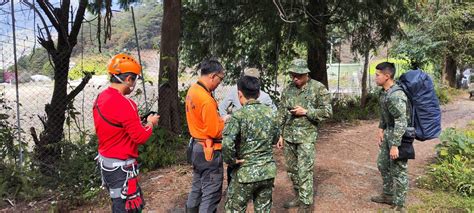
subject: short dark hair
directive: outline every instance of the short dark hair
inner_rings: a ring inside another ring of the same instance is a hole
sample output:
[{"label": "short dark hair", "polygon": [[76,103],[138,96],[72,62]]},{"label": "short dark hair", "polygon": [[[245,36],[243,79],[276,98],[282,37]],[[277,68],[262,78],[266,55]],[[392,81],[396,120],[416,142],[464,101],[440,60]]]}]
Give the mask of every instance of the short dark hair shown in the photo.
[{"label": "short dark hair", "polygon": [[131,73],[122,73],[120,74],[116,74],[117,78],[114,77],[114,75],[110,75],[110,82],[113,83],[123,83],[121,82],[117,79],[118,78],[123,81],[125,81],[125,79],[129,76],[130,76],[134,79],[136,80],[138,76],[137,74]]},{"label": "short dark hair", "polygon": [[245,98],[250,99],[256,99],[259,97],[260,87],[260,82],[258,78],[247,76],[243,76],[238,80],[237,85],[238,90],[242,92]]},{"label": "short dark hair", "polygon": [[390,74],[391,79],[394,79],[396,73],[396,69],[394,63],[386,62],[381,62],[383,63],[379,63],[376,67],[377,70],[380,70],[385,73]]},{"label": "short dark hair", "polygon": [[212,73],[216,73],[224,70],[223,67],[220,62],[216,59],[208,59],[201,62],[197,68],[201,70],[201,75],[207,75]]}]

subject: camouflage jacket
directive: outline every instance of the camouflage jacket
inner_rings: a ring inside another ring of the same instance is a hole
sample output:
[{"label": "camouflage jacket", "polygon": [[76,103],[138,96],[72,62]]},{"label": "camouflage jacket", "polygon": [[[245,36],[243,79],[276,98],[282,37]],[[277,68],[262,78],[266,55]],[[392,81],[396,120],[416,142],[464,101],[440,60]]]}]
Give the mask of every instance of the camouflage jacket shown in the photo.
[{"label": "camouflage jacket", "polygon": [[[281,100],[278,111],[278,118],[280,129],[282,130],[283,138],[287,141],[293,143],[313,143],[316,141],[317,137],[318,124],[332,115],[331,96],[330,94],[323,84],[315,80],[310,79],[302,89],[298,89],[294,83],[291,83],[288,87],[283,90]],[[298,117],[292,115],[289,110],[298,105],[307,110],[307,115]]]},{"label": "camouflage jacket", "polygon": [[402,137],[404,134],[410,120],[410,113],[407,101],[407,97],[398,85],[393,85],[390,89],[386,91],[382,89],[379,96],[381,117],[380,119],[379,126],[380,129],[384,129],[384,140],[391,146],[400,146],[401,144]]},{"label": "camouflage jacket", "polygon": [[239,110],[233,113],[231,117],[226,123],[223,134],[223,153],[224,161],[231,165],[235,165],[236,159],[241,159],[246,161],[237,168],[234,178],[241,183],[250,183],[270,179],[276,177],[276,165],[273,156],[272,144],[276,144],[279,136],[279,132],[276,120],[276,113],[272,108],[254,100],[251,100]]}]

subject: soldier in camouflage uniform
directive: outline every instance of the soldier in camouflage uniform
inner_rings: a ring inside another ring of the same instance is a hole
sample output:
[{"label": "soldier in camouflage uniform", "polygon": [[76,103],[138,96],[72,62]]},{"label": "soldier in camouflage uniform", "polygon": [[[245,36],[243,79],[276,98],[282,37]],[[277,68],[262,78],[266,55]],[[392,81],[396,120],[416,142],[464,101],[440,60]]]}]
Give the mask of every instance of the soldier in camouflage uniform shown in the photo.
[{"label": "soldier in camouflage uniform", "polygon": [[395,83],[393,79],[395,75],[395,68],[393,63],[384,62],[377,65],[376,80],[377,85],[383,87],[380,94],[381,117],[379,127],[378,138],[380,150],[377,161],[378,168],[381,173],[383,181],[383,194],[370,198],[373,202],[389,204],[392,205],[394,210],[398,211],[405,212],[405,199],[408,188],[407,159],[398,159],[399,155],[398,147],[401,145],[402,137],[405,132],[409,122],[409,111],[407,105],[407,97],[403,91]]},{"label": "soldier in camouflage uniform", "polygon": [[318,125],[324,120],[328,118],[332,115],[331,99],[330,94],[323,84],[309,77],[305,61],[301,60],[295,60],[289,71],[292,78],[292,82],[288,87],[283,90],[280,105],[278,111],[278,120],[282,135],[277,145],[279,148],[284,147],[284,154],[287,166],[287,172],[292,182],[296,194],[295,198],[289,201],[284,204],[284,208],[299,207],[298,212],[311,212],[313,205],[313,174],[315,154],[314,149],[318,134]]},{"label": "soldier in camouflage uniform", "polygon": [[225,205],[225,212],[246,212],[247,202],[253,198],[254,208],[254,212],[269,212],[272,205],[272,198],[273,184],[276,173],[276,166],[273,156],[272,146],[278,141],[279,133],[276,121],[276,112],[270,107],[263,104],[256,100],[258,97],[260,84],[258,79],[250,76],[243,76],[238,83],[239,102],[244,106],[239,110],[233,113],[231,117],[227,122],[223,134],[223,151],[224,161],[231,166],[238,165],[231,173],[232,180],[228,189],[227,198]]}]

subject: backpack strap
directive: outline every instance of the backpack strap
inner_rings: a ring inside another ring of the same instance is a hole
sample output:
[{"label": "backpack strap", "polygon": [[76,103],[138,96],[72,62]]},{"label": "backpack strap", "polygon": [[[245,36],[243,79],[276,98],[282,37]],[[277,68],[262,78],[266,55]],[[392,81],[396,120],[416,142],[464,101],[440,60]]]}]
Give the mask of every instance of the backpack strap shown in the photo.
[{"label": "backpack strap", "polygon": [[101,94],[99,94],[96,99],[94,106],[95,109],[97,109],[97,111],[101,118],[107,123],[112,126],[119,128],[123,128],[124,127],[120,124],[117,124],[110,121],[106,118],[104,117],[99,108],[98,103],[98,99],[100,95]]},{"label": "backpack strap", "polygon": [[399,82],[396,82],[398,83],[391,88],[390,88],[386,97],[390,96],[397,91],[401,91],[404,92],[407,98],[407,107],[409,107],[411,113],[410,114],[410,118],[411,116],[410,122],[408,126],[410,127],[414,127],[414,120],[415,116],[414,115],[415,113],[412,101],[406,93],[404,89],[399,85],[398,86]]}]

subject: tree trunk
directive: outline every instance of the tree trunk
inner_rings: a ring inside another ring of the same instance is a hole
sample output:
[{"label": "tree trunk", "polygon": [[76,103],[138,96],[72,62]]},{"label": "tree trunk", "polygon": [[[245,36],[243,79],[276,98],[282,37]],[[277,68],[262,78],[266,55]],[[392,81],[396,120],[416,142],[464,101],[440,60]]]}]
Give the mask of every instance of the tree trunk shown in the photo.
[{"label": "tree trunk", "polygon": [[66,48],[66,51],[62,51],[52,55],[52,60],[55,67],[54,86],[53,94],[50,103],[45,106],[46,117],[44,129],[40,136],[35,148],[35,156],[39,165],[40,172],[46,176],[53,177],[57,175],[56,168],[60,158],[61,148],[59,144],[63,138],[64,134],[63,133],[64,129],[65,113],[67,104],[67,81],[70,57],[70,52]]},{"label": "tree trunk", "polygon": [[362,75],[361,86],[361,107],[363,108],[366,106],[368,94],[367,85],[368,68],[369,62],[369,56],[370,50],[371,49],[367,48],[364,54],[364,63]]},{"label": "tree trunk", "polygon": [[179,105],[178,84],[178,50],[181,31],[181,0],[164,0],[164,12],[161,30],[160,66],[159,83],[159,97],[158,101],[160,118],[160,126],[172,132],[177,133],[181,133],[181,125]]},{"label": "tree trunk", "polygon": [[443,72],[443,74],[445,82],[446,83],[451,87],[454,88],[456,87],[456,71],[457,67],[456,62],[452,57],[453,56],[446,56],[445,59],[445,64]]},{"label": "tree trunk", "polygon": [[[60,143],[63,139],[64,131],[65,113],[68,105],[74,98],[84,87],[92,76],[88,75],[84,77],[80,85],[68,94],[67,89],[69,65],[72,50],[77,43],[77,37],[81,27],[88,1],[86,0],[80,0],[73,23],[70,23],[70,1],[66,0],[62,1],[60,7],[50,8],[45,1],[37,0],[41,12],[35,7],[27,2],[26,4],[31,6],[40,17],[45,27],[38,35],[38,41],[47,51],[51,59],[54,66],[54,86],[52,98],[50,103],[45,105],[46,117],[41,119],[44,129],[38,138],[35,127],[31,127],[31,133],[35,143],[34,152],[34,163],[38,165],[40,172],[44,175],[52,178],[52,180],[58,180],[57,176],[59,175],[57,170],[61,154],[61,147]],[[48,17],[49,21],[57,32],[57,45],[55,45],[49,29],[46,25],[43,16]],[[56,184],[51,180],[50,184]]]},{"label": "tree trunk", "polygon": [[310,71],[310,77],[324,84],[328,88],[327,68],[326,66],[328,45],[327,44],[327,18],[324,16],[328,14],[327,4],[326,0],[315,0],[313,1],[309,1],[308,8],[308,12],[314,17],[308,17],[308,30],[307,53],[307,59],[308,67]]}]

